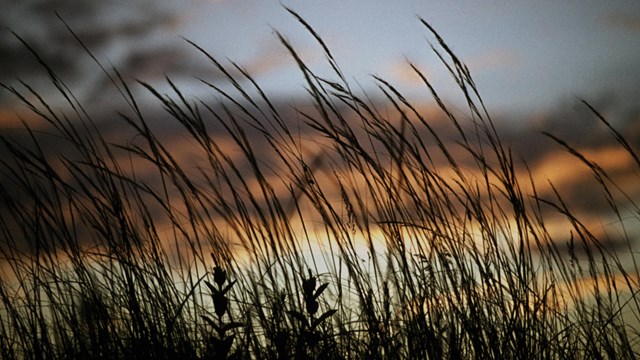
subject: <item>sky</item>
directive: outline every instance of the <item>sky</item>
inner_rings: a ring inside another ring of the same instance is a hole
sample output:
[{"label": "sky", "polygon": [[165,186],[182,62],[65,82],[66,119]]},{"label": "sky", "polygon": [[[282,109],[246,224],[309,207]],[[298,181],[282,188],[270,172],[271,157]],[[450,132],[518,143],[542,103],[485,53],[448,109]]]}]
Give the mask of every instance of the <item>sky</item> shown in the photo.
[{"label": "sky", "polygon": [[[285,10],[284,5],[299,13],[325,41],[348,79],[361,85],[366,92],[376,92],[371,75],[381,76],[412,97],[430,101],[426,89],[409,70],[408,60],[417,65],[447,100],[460,94],[429,45],[436,40],[419,21],[421,17],[435,28],[461,60],[467,64],[489,111],[515,123],[526,122],[536,132],[513,132],[503,125],[500,133],[518,155],[526,158],[537,182],[548,187],[539,190],[553,197],[547,179],[557,180],[563,193],[580,204],[597,228],[606,229],[607,218],[595,220],[602,205],[588,196],[590,173],[560,147],[540,135],[539,130],[549,131],[584,150],[589,156],[607,165],[609,170],[634,199],[639,199],[638,171],[631,158],[618,147],[600,139],[606,132],[577,99],[587,99],[613,122],[625,120],[623,131],[633,145],[640,144],[640,104],[637,97],[640,80],[640,0],[597,1],[487,0],[430,1],[296,0],[80,0],[0,0],[0,84],[22,88],[17,79],[33,85],[46,98],[52,90],[50,81],[16,34],[41,56],[85,104],[107,103],[117,96],[106,77],[70,33],[67,24],[106,68],[116,67],[127,81],[140,79],[167,91],[164,75],[170,76],[187,94],[204,98],[212,93],[196,79],[201,78],[224,87],[229,85],[211,63],[184,39],[190,39],[226,65],[232,60],[247,69],[270,96],[279,98],[281,102],[294,101],[304,93],[304,79],[275,33],[282,33],[312,70],[327,74],[328,67],[321,48],[299,22]],[[20,108],[14,96],[0,87],[0,131],[8,132],[18,125],[10,114]],[[191,143],[177,136],[172,139],[175,150],[188,160]],[[115,137],[122,137],[118,129],[110,129]],[[139,85],[133,89],[145,94]]]},{"label": "sky", "polygon": [[[468,66],[491,114],[512,123],[525,123],[531,132],[512,131],[502,123],[501,136],[527,161],[540,183],[547,183],[547,178],[557,179],[569,196],[592,207],[584,197],[586,173],[575,168],[580,164],[540,135],[541,130],[549,131],[605,163],[636,192],[632,179],[637,179],[629,158],[616,152],[621,148],[602,142],[606,131],[578,100],[587,99],[613,123],[623,120],[621,128],[632,144],[640,144],[640,106],[636,100],[640,79],[640,1],[393,1],[193,0],[189,1],[149,0],[116,1],[112,0],[83,0],[15,1],[0,0],[0,83],[22,88],[17,79],[27,82],[47,98],[52,85],[29,51],[15,36],[20,37],[52,67],[85,105],[107,103],[117,95],[107,78],[66,28],[67,24],[106,68],[116,67],[127,81],[138,79],[151,83],[163,91],[168,90],[164,76],[170,76],[188,95],[205,98],[213,92],[196,79],[201,78],[223,87],[229,85],[207,59],[184,39],[193,41],[226,65],[232,60],[247,69],[270,96],[279,98],[281,103],[294,102],[304,93],[304,79],[275,33],[280,32],[293,46],[309,67],[322,74],[329,70],[321,48],[304,28],[283,6],[288,7],[300,14],[324,40],[349,80],[360,85],[367,92],[377,93],[371,75],[378,75],[398,87],[402,92],[418,99],[430,100],[425,88],[409,70],[408,60],[417,65],[446,99],[456,99],[457,89],[429,45],[436,40],[420,22],[421,17],[435,28],[451,48]],[[0,90],[0,131],[8,132],[20,126],[10,114],[20,107],[8,91]],[[140,86],[134,86],[140,96],[147,92]]]},{"label": "sky", "polygon": [[[221,60],[230,59],[245,67],[272,96],[294,97],[304,89],[304,80],[274,33],[278,30],[289,40],[313,69],[321,72],[327,69],[321,50],[305,30],[282,6],[287,6],[299,13],[320,35],[330,48],[345,74],[369,92],[374,90],[370,74],[379,75],[397,85],[408,95],[427,98],[424,87],[409,70],[408,61],[416,64],[445,96],[455,97],[455,87],[429,46],[435,39],[419,22],[418,16],[433,25],[457,55],[468,65],[489,108],[497,112],[531,112],[580,98],[593,99],[614,99],[619,108],[635,107],[634,94],[640,79],[640,2],[632,0],[604,1],[415,1],[411,0],[393,1],[192,0],[76,1],[66,0],[16,1],[0,0],[3,10],[0,18],[0,83],[13,84],[22,79],[46,89],[47,84],[32,57],[11,32],[18,34],[43,56],[87,102],[114,95],[103,89],[108,82],[68,31],[56,13],[69,25],[103,64],[116,66],[128,79],[140,79],[160,85],[165,74],[179,82],[187,93],[200,95],[205,88],[193,78],[218,79],[211,64],[182,38],[190,39]],[[0,91],[0,104],[10,101],[9,93]]]}]

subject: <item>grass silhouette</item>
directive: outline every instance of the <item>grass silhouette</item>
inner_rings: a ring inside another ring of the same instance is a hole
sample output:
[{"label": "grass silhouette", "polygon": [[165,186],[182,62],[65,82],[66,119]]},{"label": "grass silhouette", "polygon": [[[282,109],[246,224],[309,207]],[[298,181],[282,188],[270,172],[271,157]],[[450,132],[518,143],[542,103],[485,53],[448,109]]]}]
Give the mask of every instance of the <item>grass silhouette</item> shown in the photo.
[{"label": "grass silhouette", "polygon": [[[46,130],[25,124],[23,136],[2,136],[1,208],[0,355],[3,359],[113,358],[132,359],[327,359],[500,358],[573,359],[636,358],[639,353],[638,267],[622,261],[571,210],[558,190],[554,199],[539,197],[532,179],[523,173],[497,132],[466,66],[427,22],[421,22],[435,40],[432,48],[457,84],[468,106],[464,117],[450,110],[423,72],[409,64],[439,107],[443,121],[437,122],[383,78],[373,76],[384,102],[374,101],[354,90],[324,41],[301,16],[287,9],[317,42],[333,72],[330,78],[314,74],[283,35],[275,32],[306,80],[307,95],[314,108],[298,108],[293,116],[270,99],[248,72],[232,62],[228,67],[193,43],[234,88],[230,91],[203,79],[220,101],[190,100],[167,78],[175,94],[169,96],[142,82],[190,144],[189,155],[181,156],[139,103],[117,70],[100,67],[129,107],[109,120],[128,130],[114,140],[107,134],[48,65],[40,62],[70,110],[62,113],[25,82],[21,88],[3,85],[46,124]],[[640,210],[630,195],[626,196],[602,167],[553,134],[547,135],[591,170],[613,213],[622,219],[622,209],[631,208],[636,220]],[[542,208],[550,208],[570,222],[572,236],[566,248],[548,232]],[[636,151],[595,109],[584,103],[610,131],[621,148],[640,166]],[[624,241],[632,253],[630,237]],[[304,139],[324,139],[311,144]]]}]

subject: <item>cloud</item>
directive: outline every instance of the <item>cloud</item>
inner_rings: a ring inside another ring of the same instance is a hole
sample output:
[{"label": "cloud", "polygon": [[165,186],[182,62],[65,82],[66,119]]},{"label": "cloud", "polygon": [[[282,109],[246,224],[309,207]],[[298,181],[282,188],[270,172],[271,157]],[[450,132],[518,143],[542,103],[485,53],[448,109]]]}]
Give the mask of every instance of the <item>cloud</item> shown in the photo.
[{"label": "cloud", "polygon": [[612,28],[621,29],[632,33],[636,33],[640,32],[640,14],[616,13],[606,13],[600,17],[600,22],[606,26]]},{"label": "cloud", "polygon": [[506,68],[514,68],[521,65],[522,60],[520,55],[515,49],[508,49],[501,48],[497,49],[494,49],[490,51],[481,53],[471,57],[466,63],[471,70],[475,73],[478,73],[482,71],[493,70],[498,69],[502,71]]},{"label": "cloud", "polygon": [[[552,190],[547,182],[551,181],[557,189],[567,196],[567,199],[573,202],[578,202],[586,208],[601,209],[606,206],[605,199],[598,195],[598,191],[592,191],[600,187],[591,170],[581,161],[571,154],[558,148],[531,164],[533,180],[541,187],[537,190],[543,192],[545,196],[554,197]],[[577,149],[585,158],[601,167],[622,190],[626,187],[626,191],[632,191],[638,175],[633,173],[634,161],[623,148],[615,144],[601,147],[588,147]],[[589,192],[591,188],[591,196],[584,196],[585,192]]]},{"label": "cloud", "polygon": [[[403,59],[397,59],[392,61],[386,66],[385,73],[390,73],[390,77],[396,82],[397,82],[403,86],[424,86],[424,82],[410,65],[411,60]],[[434,71],[431,68],[422,64],[413,63],[416,68],[429,80]]]},{"label": "cloud", "polygon": [[[0,14],[0,23],[7,25],[0,29],[0,69],[0,82],[14,86],[19,79],[35,85],[36,89],[51,88],[50,80],[45,77],[45,73],[28,49],[14,36],[12,32],[23,38],[42,59],[49,66],[73,89],[74,85],[99,86],[102,82],[100,71],[94,66],[89,66],[91,59],[83,48],[65,26],[63,20],[90,50],[101,60],[108,59],[118,68],[122,65],[125,71],[140,71],[154,76],[161,72],[148,66],[153,59],[157,68],[167,65],[169,69],[182,70],[177,64],[180,57],[180,40],[176,35],[172,41],[161,35],[168,30],[173,32],[185,20],[186,12],[168,1],[151,2],[140,0],[126,2],[85,0],[80,2],[68,0],[12,2],[3,5],[3,10]],[[0,92],[0,103],[7,100],[7,92]]]},{"label": "cloud", "polygon": [[249,74],[256,77],[270,74],[283,68],[293,66],[294,64],[292,57],[286,50],[283,45],[276,41],[274,37],[270,37],[259,51],[258,53],[245,67]]}]

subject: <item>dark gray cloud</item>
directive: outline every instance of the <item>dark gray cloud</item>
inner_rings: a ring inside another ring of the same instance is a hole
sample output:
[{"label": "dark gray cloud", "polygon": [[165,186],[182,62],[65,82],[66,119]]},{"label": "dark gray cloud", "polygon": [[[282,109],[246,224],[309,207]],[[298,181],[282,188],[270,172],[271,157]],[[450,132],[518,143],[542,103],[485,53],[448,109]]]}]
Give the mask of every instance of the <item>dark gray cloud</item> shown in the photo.
[{"label": "dark gray cloud", "polygon": [[[109,67],[113,65],[129,78],[138,77],[142,78],[183,72],[185,68],[185,50],[188,46],[179,38],[179,28],[186,15],[178,2],[138,0],[125,2],[88,0],[80,1],[66,0],[17,2],[2,0],[0,18],[0,82],[11,85],[17,84],[19,78],[45,91],[50,83],[30,51],[17,39],[13,32],[25,40],[53,70],[66,82],[88,96],[100,93],[105,80],[98,67],[91,64],[91,59],[81,45],[64,25],[65,21],[88,48]],[[8,93],[4,90],[0,95],[0,103],[7,100]]]}]

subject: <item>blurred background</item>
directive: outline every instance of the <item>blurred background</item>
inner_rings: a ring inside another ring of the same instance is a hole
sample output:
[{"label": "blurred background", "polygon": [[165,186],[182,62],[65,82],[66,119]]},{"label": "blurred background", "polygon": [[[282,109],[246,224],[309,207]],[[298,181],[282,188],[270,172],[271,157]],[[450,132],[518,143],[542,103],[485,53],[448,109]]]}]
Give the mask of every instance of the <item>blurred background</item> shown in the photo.
[{"label": "blurred background", "polygon": [[[321,69],[324,64],[321,50],[282,5],[290,7],[304,17],[324,39],[347,74],[360,82],[365,89],[372,89],[370,74],[376,74],[400,86],[408,93],[418,96],[424,93],[424,88],[406,66],[408,60],[419,66],[446,93],[455,93],[455,88],[429,48],[430,37],[418,20],[422,18],[435,27],[461,59],[467,63],[490,109],[494,111],[532,112],[570,102],[577,97],[614,104],[621,111],[633,111],[634,97],[640,78],[640,3],[632,0],[563,2],[532,1],[480,1],[466,0],[451,2],[429,1],[324,1],[226,0],[165,1],[135,0],[126,2],[89,0],[3,1],[0,19],[0,82],[12,84],[17,79],[37,82],[42,74],[32,57],[11,32],[23,38],[88,101],[105,100],[105,79],[64,26],[63,19],[99,59],[118,68],[125,76],[150,81],[162,80],[165,74],[192,86],[191,91],[199,93],[193,77],[213,75],[213,67],[181,37],[194,41],[215,56],[230,59],[247,68],[272,95],[295,96],[303,90],[303,82],[294,64],[273,33],[277,30],[287,37],[310,65]],[[0,98],[5,106],[12,101],[4,91]]]},{"label": "blurred background", "polygon": [[[454,52],[467,64],[505,142],[513,147],[516,156],[527,161],[536,180],[545,185],[550,178],[593,219],[592,226],[606,232],[610,222],[599,211],[602,204],[588,197],[587,170],[540,133],[543,129],[557,135],[602,163],[632,196],[637,196],[637,171],[593,115],[579,100],[588,100],[636,146],[640,144],[640,104],[637,93],[640,82],[640,2],[634,0],[598,1],[392,1],[195,0],[191,1],[143,0],[122,1],[93,0],[3,1],[0,13],[0,83],[22,89],[23,80],[55,104],[56,98],[51,82],[21,38],[53,68],[83,104],[93,111],[92,115],[107,123],[109,118],[102,110],[122,101],[108,79],[70,32],[69,27],[104,66],[117,68],[127,81],[142,80],[168,93],[165,76],[171,77],[186,95],[203,99],[213,98],[212,91],[198,80],[203,78],[223,88],[230,86],[212,64],[184,39],[195,42],[226,65],[231,60],[246,68],[271,97],[283,104],[304,105],[304,79],[275,33],[283,33],[311,68],[321,74],[330,72],[321,49],[283,5],[297,11],[327,43],[348,79],[368,93],[380,96],[370,75],[378,75],[398,87],[406,96],[427,106],[433,102],[423,84],[410,70],[409,61],[417,65],[452,106],[462,108],[457,87],[429,46],[436,41],[418,19],[423,18],[438,31]],[[0,89],[0,132],[19,132],[20,121],[32,121],[24,107],[5,89]],[[131,87],[141,102],[160,108],[140,85]],[[169,117],[159,111],[155,121],[160,122]],[[175,148],[181,148],[180,139],[174,139]]]}]

